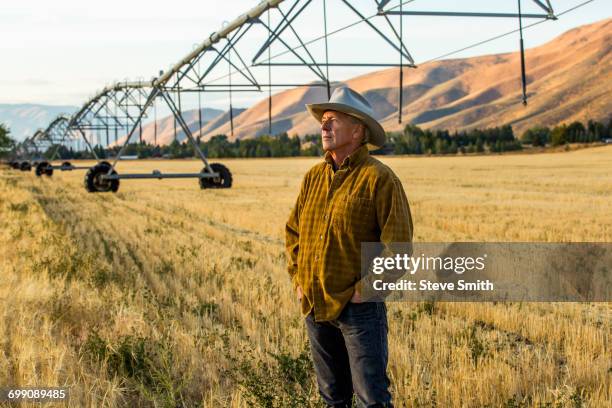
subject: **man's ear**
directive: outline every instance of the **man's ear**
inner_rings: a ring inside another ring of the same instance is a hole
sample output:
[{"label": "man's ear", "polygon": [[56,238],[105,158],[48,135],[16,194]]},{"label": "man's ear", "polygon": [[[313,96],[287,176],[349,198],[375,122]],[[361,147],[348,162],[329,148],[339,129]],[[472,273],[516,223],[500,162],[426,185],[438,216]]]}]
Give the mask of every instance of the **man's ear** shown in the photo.
[{"label": "man's ear", "polygon": [[365,135],[366,129],[364,124],[360,123],[358,123],[354,128],[352,135],[353,139],[358,139],[361,137],[362,131],[365,137]]}]

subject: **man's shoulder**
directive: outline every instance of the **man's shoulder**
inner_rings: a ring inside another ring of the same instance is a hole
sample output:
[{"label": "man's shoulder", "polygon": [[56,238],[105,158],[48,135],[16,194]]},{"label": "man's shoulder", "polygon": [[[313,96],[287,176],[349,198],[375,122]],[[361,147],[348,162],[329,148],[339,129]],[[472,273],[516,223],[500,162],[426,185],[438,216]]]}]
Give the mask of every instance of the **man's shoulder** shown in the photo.
[{"label": "man's shoulder", "polygon": [[324,172],[325,168],[328,164],[324,161],[321,161],[312,166],[305,174],[305,178],[316,176]]},{"label": "man's shoulder", "polygon": [[363,167],[366,172],[369,176],[377,179],[390,180],[399,179],[393,170],[388,166],[376,158],[372,156],[368,156],[365,162]]},{"label": "man's shoulder", "polygon": [[322,161],[324,162],[319,162],[309,168],[303,176],[302,181],[302,189],[308,190],[309,186],[315,180],[316,180],[324,173],[326,162]]}]

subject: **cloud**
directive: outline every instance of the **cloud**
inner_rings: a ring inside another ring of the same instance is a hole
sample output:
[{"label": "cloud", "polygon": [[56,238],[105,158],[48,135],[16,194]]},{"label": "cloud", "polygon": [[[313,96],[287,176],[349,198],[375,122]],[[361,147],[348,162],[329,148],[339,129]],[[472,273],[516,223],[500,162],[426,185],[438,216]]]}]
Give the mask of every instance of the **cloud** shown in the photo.
[{"label": "cloud", "polygon": [[29,79],[13,80],[0,80],[0,86],[14,87],[29,86],[37,86],[35,87],[44,86],[52,86],[53,82],[48,80],[36,78],[27,78]]}]

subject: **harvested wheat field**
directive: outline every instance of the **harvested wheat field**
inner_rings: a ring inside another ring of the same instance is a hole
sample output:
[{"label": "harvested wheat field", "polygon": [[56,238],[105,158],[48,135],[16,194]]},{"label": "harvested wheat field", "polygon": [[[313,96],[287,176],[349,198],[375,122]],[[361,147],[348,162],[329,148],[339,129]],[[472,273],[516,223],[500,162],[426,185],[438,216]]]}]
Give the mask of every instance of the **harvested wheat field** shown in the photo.
[{"label": "harvested wheat field", "polygon": [[[0,172],[0,385],[69,387],[71,407],[159,406],[250,407],[320,406],[302,320],[285,268],[284,223],[297,195],[302,175],[320,158],[218,160],[232,169],[235,187],[225,190],[200,190],[195,180],[123,181],[117,194],[88,194],[82,186],[83,171],[57,172],[51,179],[3,168]],[[609,303],[388,303],[390,374],[396,407],[603,407],[612,404],[611,308]],[[557,153],[468,157],[383,157],[401,178],[411,204],[417,241],[612,241],[612,146]],[[122,162],[117,170],[197,171],[203,166],[196,161]]]}]

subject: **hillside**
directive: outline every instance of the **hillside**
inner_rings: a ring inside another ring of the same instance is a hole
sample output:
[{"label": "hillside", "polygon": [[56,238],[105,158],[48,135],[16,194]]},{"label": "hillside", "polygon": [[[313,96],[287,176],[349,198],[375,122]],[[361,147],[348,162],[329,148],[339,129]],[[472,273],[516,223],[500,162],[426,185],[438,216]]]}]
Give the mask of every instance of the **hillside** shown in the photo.
[{"label": "hillside", "polygon": [[23,140],[27,137],[31,136],[37,129],[46,127],[54,119],[61,114],[71,114],[78,109],[73,106],[60,106],[29,104],[0,104],[0,123],[3,123],[9,127],[11,131],[11,137],[19,141]]},{"label": "hillside", "polygon": [[[413,123],[425,128],[467,129],[511,124],[518,136],[534,124],[552,126],[569,121],[593,119],[607,122],[612,112],[612,63],[611,59],[612,39],[612,17],[596,23],[575,28],[540,46],[526,50],[526,66],[528,85],[528,106],[521,105],[520,56],[518,52],[459,59],[441,60],[421,65],[416,69],[404,68],[402,124],[398,124],[397,115],[398,87],[398,69],[394,68],[372,72],[332,86],[345,84],[364,94],[373,105],[377,116],[387,131],[400,130],[406,123]],[[272,134],[284,132],[300,135],[319,132],[318,124],[308,116],[304,104],[324,101],[328,98],[325,89],[320,87],[299,87],[274,94],[272,102]],[[20,105],[0,105],[0,122],[10,126],[14,138],[21,140],[49,123],[60,113],[72,113],[77,108],[68,106]],[[263,99],[247,109],[234,108],[234,138],[249,138],[268,133],[268,99]],[[202,128],[199,132],[198,109],[183,112],[192,133],[206,140],[217,134],[231,135],[228,111],[208,108],[202,110]],[[143,139],[149,143],[170,144],[175,138],[174,118],[170,116],[158,120],[156,133],[154,123],[149,123],[143,127]],[[179,142],[186,138],[178,125],[176,137]]]},{"label": "hillside", "polygon": [[[143,140],[153,144],[157,137],[157,144],[162,145],[170,144],[175,138],[174,116],[167,116],[157,120],[157,136],[155,129],[155,123],[151,122],[142,127],[142,132]],[[197,109],[183,112],[183,116],[190,130],[196,137],[198,136],[199,118]],[[202,129],[206,129],[206,125],[210,122],[215,123],[219,117],[223,117],[224,113],[220,110],[211,108],[206,108],[202,110],[202,121],[203,125]],[[185,140],[186,136],[178,123],[176,125],[176,139],[180,142]],[[137,141],[138,137],[138,130],[134,136],[133,141]],[[123,137],[118,140],[120,144],[126,139]]]},{"label": "hillside", "polygon": [[[588,119],[606,120],[612,111],[612,84],[611,77],[612,19],[608,19],[573,29],[541,46],[526,50],[526,65],[528,85],[528,103],[526,107],[521,104],[520,53],[509,53],[461,59],[442,60],[424,64],[415,69],[405,68],[403,94],[404,106],[402,112],[404,124],[411,122],[425,128],[463,129],[511,124],[518,135],[535,124],[552,126],[563,122]],[[325,89],[301,87],[281,92],[273,96],[273,133],[284,132],[301,135],[318,132],[318,126],[307,114],[303,104],[326,100]],[[387,131],[398,130],[403,126],[397,123],[398,69],[392,68],[371,73],[347,80],[345,84],[363,93],[371,102],[379,119]],[[234,119],[234,135],[239,138],[252,137],[268,131],[268,102],[264,98]],[[225,122],[214,128],[203,129],[204,140],[220,133],[229,134],[229,123]]]}]

